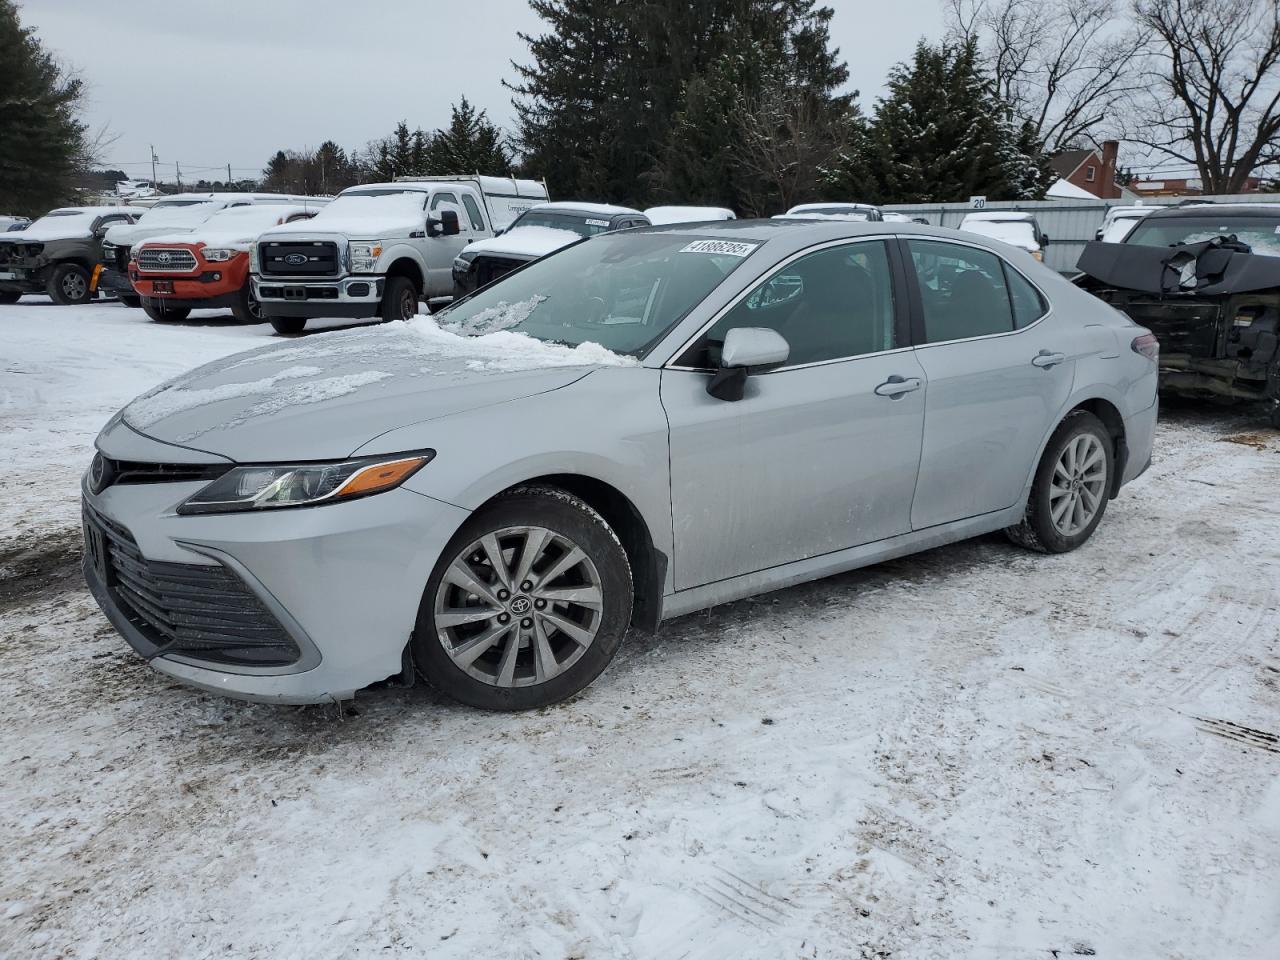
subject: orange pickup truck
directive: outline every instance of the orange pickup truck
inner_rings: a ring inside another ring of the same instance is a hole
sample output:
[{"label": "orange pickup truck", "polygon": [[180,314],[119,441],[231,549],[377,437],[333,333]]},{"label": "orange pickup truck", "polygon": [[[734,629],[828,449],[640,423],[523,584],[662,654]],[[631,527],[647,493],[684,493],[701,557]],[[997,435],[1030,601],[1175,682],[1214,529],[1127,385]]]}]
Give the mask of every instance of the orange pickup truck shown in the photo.
[{"label": "orange pickup truck", "polygon": [[229,308],[238,321],[251,324],[263,320],[249,280],[250,247],[262,232],[278,225],[310,218],[320,209],[320,204],[259,204],[231,207],[217,212],[190,232],[152,237],[132,248],[128,271],[129,281],[142,300],[142,308],[151,319],[160,322],[184,320],[192,310]]}]

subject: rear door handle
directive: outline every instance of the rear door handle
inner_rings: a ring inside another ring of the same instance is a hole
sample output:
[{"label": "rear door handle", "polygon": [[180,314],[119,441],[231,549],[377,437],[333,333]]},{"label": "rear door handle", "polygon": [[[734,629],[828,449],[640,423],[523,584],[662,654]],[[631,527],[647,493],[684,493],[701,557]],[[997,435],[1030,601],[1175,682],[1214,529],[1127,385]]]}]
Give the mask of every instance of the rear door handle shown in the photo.
[{"label": "rear door handle", "polygon": [[923,381],[919,378],[904,378],[897,375],[889,376],[887,381],[877,386],[874,391],[877,395],[897,399],[906,394],[920,389]]},{"label": "rear door handle", "polygon": [[1062,353],[1053,353],[1042,349],[1031,361],[1033,365],[1042,368],[1050,368],[1066,361],[1066,355]]}]

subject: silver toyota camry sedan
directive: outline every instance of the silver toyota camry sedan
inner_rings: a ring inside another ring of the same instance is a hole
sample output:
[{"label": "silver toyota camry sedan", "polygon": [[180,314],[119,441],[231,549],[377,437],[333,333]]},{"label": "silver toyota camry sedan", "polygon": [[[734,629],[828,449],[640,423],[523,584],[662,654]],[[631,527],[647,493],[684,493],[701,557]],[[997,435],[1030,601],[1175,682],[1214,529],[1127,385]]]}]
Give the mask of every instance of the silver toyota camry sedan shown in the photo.
[{"label": "silver toyota camry sedan", "polygon": [[290,340],[208,364],[135,400],[104,427],[83,484],[86,579],[108,618],[136,651],[164,673],[202,689],[254,700],[299,703],[348,698],[365,685],[414,670],[452,698],[483,708],[523,710],[580,692],[608,666],[629,626],[654,630],[664,618],[1001,529],[1018,545],[1048,553],[1075,550],[1091,537],[1112,498],[1149,465],[1156,417],[1157,343],[1147,331],[1013,247],[973,235],[904,223],[738,221],[640,229],[593,237],[528,266],[433,317]]}]

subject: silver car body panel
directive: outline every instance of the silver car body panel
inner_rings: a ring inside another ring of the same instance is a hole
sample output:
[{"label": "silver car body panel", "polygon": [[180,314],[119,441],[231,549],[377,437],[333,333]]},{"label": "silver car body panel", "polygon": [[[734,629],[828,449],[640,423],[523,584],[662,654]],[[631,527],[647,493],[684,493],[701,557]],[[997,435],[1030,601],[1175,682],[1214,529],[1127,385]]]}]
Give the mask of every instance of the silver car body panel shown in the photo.
[{"label": "silver car body panel", "polygon": [[[97,440],[99,449],[119,459],[173,463],[311,460],[433,449],[437,457],[398,489],[360,500],[314,508],[197,516],[177,515],[176,508],[200,483],[153,483],[84,491],[85,503],[129,530],[148,559],[192,564],[220,562],[236,570],[271,609],[284,610],[302,648],[319,654],[286,668],[235,669],[161,655],[155,667],[195,686],[241,697],[286,702],[334,700],[398,672],[426,581],[444,547],[471,514],[500,492],[531,480],[571,476],[610,486],[632,504],[666,564],[661,617],[669,617],[1002,528],[1020,520],[1040,455],[1061,418],[1080,403],[1107,402],[1123,421],[1128,455],[1121,480],[1128,483],[1149,464],[1156,416],[1156,365],[1128,348],[1142,329],[1022,253],[1002,244],[933,227],[842,222],[730,222],[644,229],[757,241],[758,248],[634,366],[546,368],[505,372],[401,354],[387,328],[334,333],[218,361],[175,381],[169,389],[217,399],[172,409],[143,423],[114,417]],[[742,295],[796,254],[836,241],[886,236],[927,237],[990,250],[1038,285],[1053,307],[1040,322],[1013,333],[791,367],[750,377],[741,402],[716,401],[704,392],[708,374],[676,366],[687,345]],[[317,368],[319,377],[387,374],[317,403],[264,405],[233,390],[299,365]],[[894,399],[874,393],[892,375],[921,382]],[[1048,368],[1031,363],[1044,349],[1065,355]]]}]

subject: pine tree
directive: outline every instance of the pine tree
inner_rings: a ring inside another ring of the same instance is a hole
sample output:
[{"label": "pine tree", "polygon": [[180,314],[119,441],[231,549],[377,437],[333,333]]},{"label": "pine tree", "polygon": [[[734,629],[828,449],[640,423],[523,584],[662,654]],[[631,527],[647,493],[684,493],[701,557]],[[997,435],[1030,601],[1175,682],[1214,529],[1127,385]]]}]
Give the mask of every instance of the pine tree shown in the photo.
[{"label": "pine tree", "polygon": [[430,164],[434,172],[444,175],[457,174],[509,175],[511,170],[511,157],[505,146],[502,133],[488,118],[486,110],[477,110],[464,95],[459,104],[451,106],[451,120],[447,128],[436,131],[431,141]]},{"label": "pine tree", "polygon": [[406,122],[402,120],[397,126],[387,144],[391,168],[394,176],[405,176],[414,175],[414,158],[413,135],[407,126]]},{"label": "pine tree", "polygon": [[62,71],[31,30],[22,26],[13,0],[0,0],[0,115],[0,212],[37,216],[73,198],[75,177],[86,167],[89,151],[85,125],[77,118],[84,94],[83,81]]},{"label": "pine tree", "polygon": [[1034,150],[1025,130],[1014,129],[1007,106],[993,94],[978,64],[976,46],[972,40],[960,44],[933,46],[921,40],[910,62],[897,65],[890,73],[889,94],[878,102],[868,149],[867,160],[878,200],[899,202],[960,201],[976,194],[1003,199],[1024,199],[1039,196],[1041,171],[1028,152]]},{"label": "pine tree", "polygon": [[626,4],[610,0],[531,0],[550,30],[538,37],[524,36],[534,62],[515,66],[520,80],[512,85],[526,170],[547,176],[555,193],[641,205],[654,197],[733,204],[745,193],[760,194],[759,178],[737,167],[732,151],[746,118],[768,103],[803,101],[820,125],[842,126],[853,98],[834,94],[847,79],[847,69],[829,45],[830,10],[813,0],[656,0]]}]

